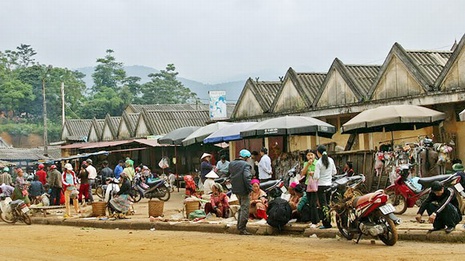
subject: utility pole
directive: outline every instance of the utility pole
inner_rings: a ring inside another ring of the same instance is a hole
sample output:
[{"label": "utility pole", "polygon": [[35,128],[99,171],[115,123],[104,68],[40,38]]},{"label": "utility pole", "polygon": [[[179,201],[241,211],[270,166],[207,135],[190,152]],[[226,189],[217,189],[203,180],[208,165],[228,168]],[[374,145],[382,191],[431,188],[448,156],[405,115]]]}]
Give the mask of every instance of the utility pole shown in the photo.
[{"label": "utility pole", "polygon": [[61,84],[61,93],[62,109],[62,127],[64,126],[65,122],[65,99],[64,86],[64,82],[62,79]]},{"label": "utility pole", "polygon": [[46,100],[46,87],[45,89],[46,77],[47,77],[49,72],[52,67],[50,64],[49,66],[45,68],[44,74],[42,76],[42,84],[43,104],[43,110],[44,130],[44,137],[43,135],[44,143],[44,156],[48,156],[48,139],[47,120]]}]

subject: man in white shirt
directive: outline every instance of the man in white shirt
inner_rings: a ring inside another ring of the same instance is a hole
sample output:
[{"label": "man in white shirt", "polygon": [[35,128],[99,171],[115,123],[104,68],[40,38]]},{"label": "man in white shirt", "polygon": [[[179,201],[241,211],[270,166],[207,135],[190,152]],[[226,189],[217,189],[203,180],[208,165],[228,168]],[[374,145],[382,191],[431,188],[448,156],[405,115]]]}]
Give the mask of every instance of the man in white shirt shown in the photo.
[{"label": "man in white shirt", "polygon": [[97,171],[93,165],[92,167],[92,161],[91,159],[87,159],[86,161],[88,165],[86,169],[88,173],[89,187],[89,201],[92,202],[93,202],[92,188],[95,186],[95,180],[97,177]]},{"label": "man in white shirt", "polygon": [[260,151],[261,158],[258,165],[258,170],[259,174],[258,176],[261,183],[267,181],[272,178],[272,173],[271,160],[269,156],[267,154],[267,150],[264,146]]},{"label": "man in white shirt", "polygon": [[225,155],[223,155],[222,154],[221,159],[219,162],[218,161],[216,166],[217,172],[217,174],[221,177],[228,177],[229,175],[229,166],[230,162],[227,160]]}]

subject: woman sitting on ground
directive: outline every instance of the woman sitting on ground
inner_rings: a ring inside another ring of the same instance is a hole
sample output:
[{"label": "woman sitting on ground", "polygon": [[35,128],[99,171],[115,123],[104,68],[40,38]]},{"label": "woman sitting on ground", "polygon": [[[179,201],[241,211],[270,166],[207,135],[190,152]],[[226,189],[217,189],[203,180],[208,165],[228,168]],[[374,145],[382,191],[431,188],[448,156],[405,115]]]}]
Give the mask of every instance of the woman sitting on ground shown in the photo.
[{"label": "woman sitting on ground", "polygon": [[250,194],[250,199],[249,216],[256,219],[267,219],[267,215],[266,213],[268,205],[267,199],[267,195],[264,191],[260,189],[260,183],[258,179],[254,179],[251,181],[252,187],[252,191]]},{"label": "woman sitting on ground", "polygon": [[219,183],[215,183],[212,187],[212,191],[210,199],[210,202],[205,204],[205,210],[206,214],[210,213],[214,214],[218,217],[227,218],[229,213],[228,214],[229,207],[228,196],[222,191],[222,187]]},{"label": "woman sitting on ground", "polygon": [[288,192],[290,194],[289,203],[291,207],[292,211],[295,211],[297,207],[297,205],[302,195],[298,195],[295,190],[295,189],[298,185],[298,183],[297,182],[293,182],[289,185]]},{"label": "woman sitting on ground", "polygon": [[120,213],[117,217],[122,218],[127,214],[129,210],[131,205],[129,199],[129,195],[131,188],[131,184],[128,177],[126,173],[123,172],[120,177],[122,185],[120,189],[117,193],[115,197],[112,198],[109,202],[110,205],[113,210]]},{"label": "woman sitting on ground", "polygon": [[185,194],[186,198],[192,196],[197,197],[197,194],[195,182],[192,176],[190,175],[186,175],[185,177],[184,175],[185,187]]}]

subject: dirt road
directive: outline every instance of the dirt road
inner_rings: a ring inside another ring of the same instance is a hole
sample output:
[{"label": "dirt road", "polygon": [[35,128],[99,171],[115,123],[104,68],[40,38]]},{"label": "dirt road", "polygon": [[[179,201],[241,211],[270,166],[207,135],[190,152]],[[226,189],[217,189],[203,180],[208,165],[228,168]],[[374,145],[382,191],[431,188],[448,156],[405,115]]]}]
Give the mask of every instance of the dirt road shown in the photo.
[{"label": "dirt road", "polygon": [[427,260],[462,260],[465,255],[465,249],[462,244],[436,244],[400,241],[394,247],[387,247],[377,240],[374,245],[368,240],[362,240],[358,245],[346,240],[293,237],[282,236],[278,237],[266,236],[245,236],[226,234],[212,234],[192,232],[117,230],[110,230],[44,225],[35,225],[27,226],[22,224],[12,225],[0,223],[0,251],[2,260],[178,260],[301,260],[412,260],[427,256]]}]

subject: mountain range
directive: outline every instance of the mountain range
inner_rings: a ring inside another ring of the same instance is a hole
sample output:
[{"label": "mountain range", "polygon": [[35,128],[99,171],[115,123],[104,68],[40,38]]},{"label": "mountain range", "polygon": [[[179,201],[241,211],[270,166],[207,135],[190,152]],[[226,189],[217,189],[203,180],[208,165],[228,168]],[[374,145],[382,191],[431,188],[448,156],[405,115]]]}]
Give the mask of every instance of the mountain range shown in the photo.
[{"label": "mountain range", "polygon": [[[245,79],[242,81],[235,81],[216,84],[207,84],[192,80],[180,77],[176,77],[185,87],[189,88],[192,92],[196,93],[202,103],[208,103],[209,101],[208,91],[217,90],[226,91],[226,99],[228,103],[236,103],[239,97],[247,79]],[[136,76],[141,78],[140,84],[150,81],[149,74],[154,73],[158,73],[159,70],[150,67],[135,65],[131,66],[124,66],[125,71],[127,76]],[[93,75],[95,67],[82,67],[75,70],[82,72],[86,75],[84,80],[88,89],[93,85],[92,73]]]}]

